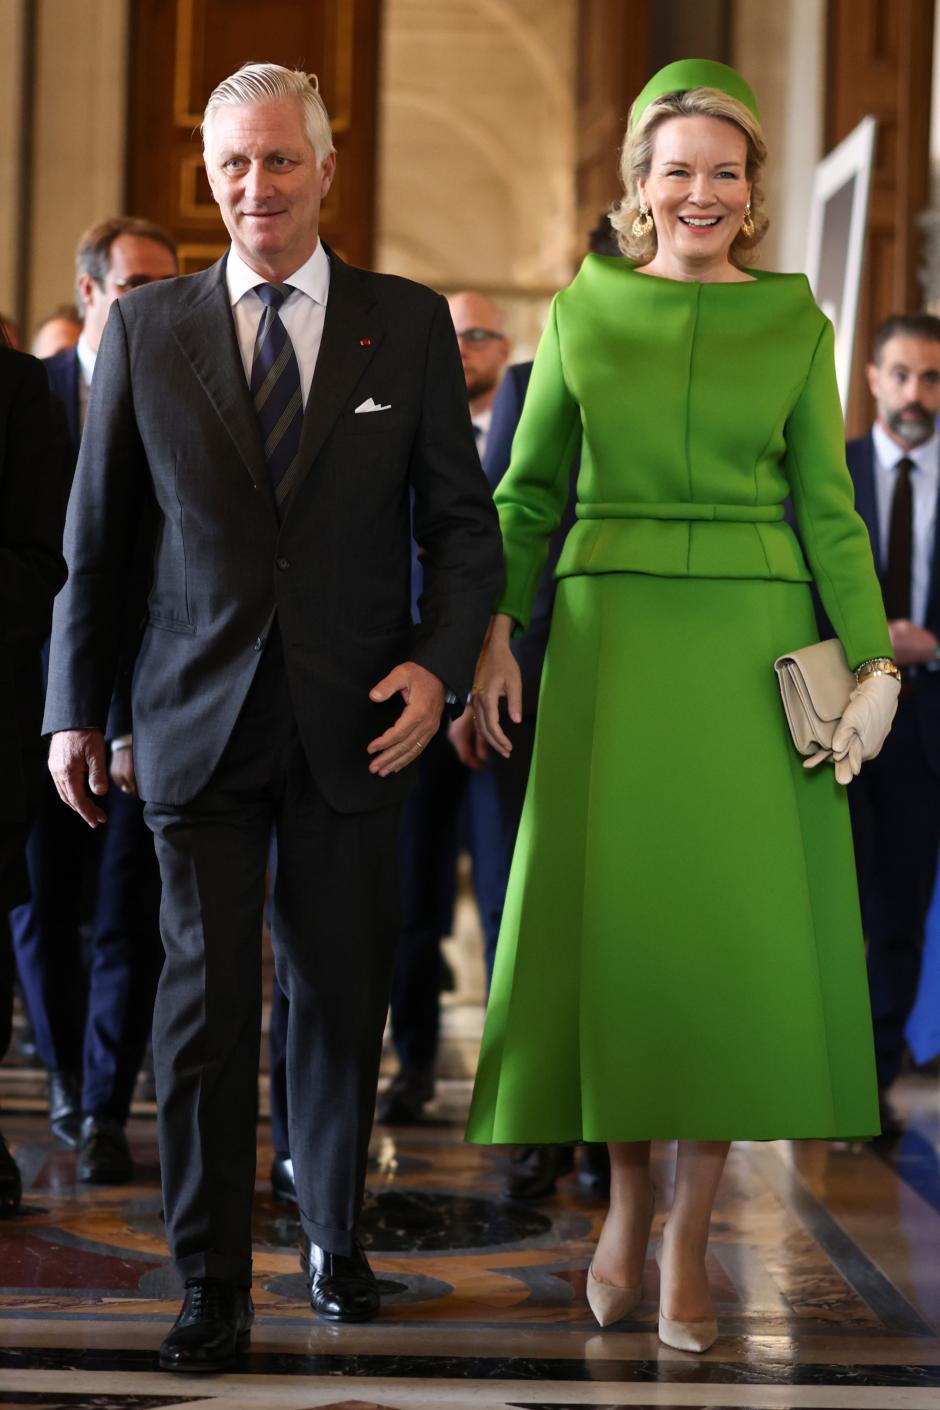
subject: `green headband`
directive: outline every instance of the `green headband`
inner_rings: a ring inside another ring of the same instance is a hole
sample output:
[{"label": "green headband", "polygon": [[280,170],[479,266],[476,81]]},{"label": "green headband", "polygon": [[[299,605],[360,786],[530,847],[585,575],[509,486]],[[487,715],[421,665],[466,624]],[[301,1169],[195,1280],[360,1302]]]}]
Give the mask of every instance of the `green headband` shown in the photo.
[{"label": "green headband", "polygon": [[635,101],[631,117],[631,126],[635,128],[642,113],[656,100],[665,95],[704,87],[719,90],[742,104],[760,121],[760,116],[753,91],[743,78],[732,68],[718,61],[695,59],[675,61],[659,70],[648,82]]}]

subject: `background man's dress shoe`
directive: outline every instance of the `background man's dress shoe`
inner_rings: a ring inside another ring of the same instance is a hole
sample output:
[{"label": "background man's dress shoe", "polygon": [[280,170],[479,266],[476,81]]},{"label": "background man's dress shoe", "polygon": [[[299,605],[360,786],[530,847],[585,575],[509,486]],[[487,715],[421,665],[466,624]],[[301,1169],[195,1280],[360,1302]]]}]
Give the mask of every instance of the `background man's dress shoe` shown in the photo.
[{"label": "background man's dress shoe", "polygon": [[380,1304],[378,1284],[361,1247],[357,1241],[352,1255],[348,1256],[330,1252],[313,1243],[302,1245],[301,1264],[307,1275],[312,1310],[326,1320],[352,1322],[368,1321],[378,1313]]},{"label": "background man's dress shoe", "polygon": [[581,1187],[592,1194],[605,1199],[610,1197],[610,1160],[607,1146],[602,1143],[586,1143],[579,1149],[578,1162],[578,1181]]},{"label": "background man's dress shoe", "polygon": [[279,1203],[297,1203],[297,1196],[292,1159],[288,1157],[275,1156],[271,1163],[270,1177],[273,1198]]},{"label": "background man's dress shoe", "polygon": [[134,1167],[125,1132],[121,1123],[113,1119],[89,1115],[84,1118],[81,1128],[81,1145],[76,1170],[76,1178],[85,1183],[106,1185],[128,1183],[134,1179]]},{"label": "background man's dress shoe", "polygon": [[379,1101],[376,1119],[382,1124],[393,1125],[420,1124],[423,1118],[423,1107],[434,1097],[434,1080],[433,1071],[430,1067],[402,1066]]},{"label": "background man's dress shoe", "polygon": [[161,1345],[159,1359],[160,1369],[183,1372],[218,1372],[232,1368],[238,1353],[248,1349],[254,1310],[249,1289],[215,1281],[187,1280],[183,1304],[172,1330]]},{"label": "background man's dress shoe", "polygon": [[10,1213],[19,1207],[22,1192],[21,1177],[17,1164],[1,1133],[0,1135],[0,1211]]},{"label": "background man's dress shoe", "polygon": [[48,1072],[49,1088],[48,1102],[50,1127],[54,1136],[65,1145],[75,1149],[81,1142],[81,1078],[76,1074],[62,1070]]},{"label": "background man's dress shoe", "polygon": [[879,1113],[881,1128],[881,1139],[886,1140],[898,1140],[904,1133],[904,1124],[890,1100],[887,1089],[879,1089]]},{"label": "background man's dress shoe", "polygon": [[574,1169],[574,1152],[571,1146],[562,1145],[518,1146],[513,1152],[503,1191],[508,1198],[518,1200],[535,1200],[547,1197],[554,1193],[557,1179]]}]

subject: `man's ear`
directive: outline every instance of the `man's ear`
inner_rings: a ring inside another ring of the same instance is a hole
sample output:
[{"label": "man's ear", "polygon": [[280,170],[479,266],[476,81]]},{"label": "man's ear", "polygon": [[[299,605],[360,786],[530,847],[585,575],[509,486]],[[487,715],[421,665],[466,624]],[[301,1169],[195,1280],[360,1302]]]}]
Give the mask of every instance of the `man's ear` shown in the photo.
[{"label": "man's ear", "polygon": [[204,151],[203,156],[203,161],[212,196],[216,204],[219,203],[214,181],[213,177],[213,173],[206,154]]},{"label": "man's ear", "polygon": [[320,194],[321,200],[327,195],[330,189],[335,175],[336,163],[336,151],[330,153],[324,161],[321,168],[321,189]]},{"label": "man's ear", "polygon": [[878,378],[879,370],[877,364],[873,362],[866,363],[865,371],[869,390],[872,396],[877,399],[878,391]]},{"label": "man's ear", "polygon": [[83,272],[78,275],[76,283],[76,291],[82,307],[87,309],[93,301],[95,287],[95,282],[91,275],[86,272]]}]

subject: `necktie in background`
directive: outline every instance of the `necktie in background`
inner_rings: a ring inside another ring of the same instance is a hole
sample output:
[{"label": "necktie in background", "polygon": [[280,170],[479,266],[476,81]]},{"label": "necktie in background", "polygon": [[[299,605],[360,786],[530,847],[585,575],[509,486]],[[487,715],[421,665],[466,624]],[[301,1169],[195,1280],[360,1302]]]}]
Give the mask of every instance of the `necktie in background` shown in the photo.
[{"label": "necktie in background", "polygon": [[292,344],[279,315],[280,307],[293,291],[290,286],[265,282],[254,289],[265,306],[258,326],[251,372],[250,389],[261,434],[270,480],[279,510],[295,478],[290,474],[299,450],[303,413],[300,372]]},{"label": "necktie in background", "polygon": [[911,475],[914,465],[911,459],[904,457],[898,461],[891,507],[888,547],[887,571],[885,581],[885,609],[889,620],[899,619],[910,620],[913,541],[913,501]]},{"label": "necktie in background", "polygon": [[[884,592],[886,614],[889,620],[910,620],[912,608],[911,593],[913,545],[913,500],[911,472],[915,467],[911,459],[903,457],[897,463],[889,526],[888,561]],[[906,697],[913,691],[914,685],[910,668],[903,668],[902,674],[901,697]]]}]

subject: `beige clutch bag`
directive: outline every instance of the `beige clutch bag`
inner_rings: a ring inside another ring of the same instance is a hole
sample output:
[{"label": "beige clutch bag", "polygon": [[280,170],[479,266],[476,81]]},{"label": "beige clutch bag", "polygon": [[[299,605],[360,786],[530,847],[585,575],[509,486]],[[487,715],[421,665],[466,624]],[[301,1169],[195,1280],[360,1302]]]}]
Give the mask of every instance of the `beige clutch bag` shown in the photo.
[{"label": "beige clutch bag", "polygon": [[795,745],[800,755],[809,756],[821,751],[831,751],[833,733],[848,703],[850,695],[856,684],[855,674],[848,666],[843,647],[838,639],[829,639],[780,657],[774,663],[788,724]]}]

